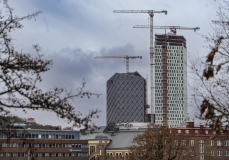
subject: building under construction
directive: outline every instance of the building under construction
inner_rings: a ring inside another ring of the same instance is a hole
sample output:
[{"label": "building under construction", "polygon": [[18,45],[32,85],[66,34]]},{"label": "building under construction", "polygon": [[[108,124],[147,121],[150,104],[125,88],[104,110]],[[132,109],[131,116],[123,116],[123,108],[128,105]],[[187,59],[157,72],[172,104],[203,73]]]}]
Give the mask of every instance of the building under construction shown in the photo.
[{"label": "building under construction", "polygon": [[155,62],[154,64],[155,68],[154,88],[155,92],[155,123],[158,124],[168,125],[170,127],[176,127],[178,126],[187,119],[187,56],[186,39],[182,36],[171,34],[155,34],[155,48],[154,52],[155,54],[154,58]]}]

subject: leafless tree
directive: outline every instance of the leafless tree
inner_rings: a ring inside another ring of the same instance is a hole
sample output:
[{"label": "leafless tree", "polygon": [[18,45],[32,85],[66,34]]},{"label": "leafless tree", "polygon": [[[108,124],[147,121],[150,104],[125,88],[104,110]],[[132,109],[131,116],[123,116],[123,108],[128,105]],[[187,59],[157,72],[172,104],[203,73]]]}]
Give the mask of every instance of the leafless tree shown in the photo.
[{"label": "leafless tree", "polygon": [[174,129],[170,129],[164,126],[160,126],[152,124],[148,126],[148,127],[143,134],[140,134],[136,136],[133,140],[135,144],[129,148],[131,155],[130,159],[135,160],[173,160],[177,159],[184,160],[192,159],[194,157],[191,157],[190,153],[190,149],[186,141],[188,144],[188,140],[186,136],[182,134],[177,134]]},{"label": "leafless tree", "polygon": [[100,95],[82,91],[85,85],[84,81],[82,82],[82,86],[75,91],[68,91],[63,88],[55,87],[46,91],[43,90],[38,87],[38,83],[42,81],[41,73],[49,71],[51,69],[53,62],[52,60],[47,60],[43,59],[39,45],[33,45],[34,51],[36,55],[28,53],[24,53],[23,51],[18,51],[14,48],[13,43],[13,39],[9,33],[12,32],[23,27],[20,21],[34,19],[42,12],[40,11],[21,17],[17,16],[13,14],[13,9],[8,5],[7,0],[0,0],[0,4],[5,7],[0,12],[0,78],[0,115],[4,117],[5,115],[9,115],[10,113],[9,109],[13,108],[18,109],[22,109],[25,113],[29,110],[42,110],[47,111],[54,112],[58,117],[67,119],[69,123],[72,122],[75,127],[83,126],[87,128],[95,125],[91,122],[91,118],[98,117],[99,110],[94,110],[90,111],[88,115],[84,116],[79,111],[75,110],[72,104],[72,100],[77,97],[89,97],[93,95],[98,96]]},{"label": "leafless tree", "polygon": [[198,78],[195,78],[195,86],[193,86],[194,92],[194,99],[196,103],[200,109],[200,114],[196,115],[201,119],[205,120],[209,125],[219,133],[221,132],[221,126],[223,125],[227,126],[229,118],[229,71],[229,19],[228,15],[229,7],[229,0],[224,0],[220,7],[218,13],[217,11],[218,20],[213,20],[212,23],[213,33],[203,37],[210,43],[209,48],[209,53],[206,58],[204,62],[198,64],[196,60],[192,61],[191,68],[194,74]]}]

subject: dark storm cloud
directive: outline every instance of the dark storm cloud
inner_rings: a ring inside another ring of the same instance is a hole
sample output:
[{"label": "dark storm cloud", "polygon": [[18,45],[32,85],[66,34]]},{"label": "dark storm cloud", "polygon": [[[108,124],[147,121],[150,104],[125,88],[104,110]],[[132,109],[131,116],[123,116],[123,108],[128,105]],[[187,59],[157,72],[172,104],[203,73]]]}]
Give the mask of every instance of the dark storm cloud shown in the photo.
[{"label": "dark storm cloud", "polygon": [[[117,72],[125,72],[125,58],[105,59],[93,58],[96,56],[107,56],[130,55],[138,55],[134,48],[131,44],[125,44],[127,45],[108,48],[103,48],[99,51],[95,52],[89,51],[85,51],[81,49],[75,48],[65,48],[61,50],[57,53],[51,54],[45,57],[45,58],[53,60],[54,64],[52,69],[48,72],[44,74],[45,81],[45,87],[49,84],[53,84],[64,87],[69,88],[74,88],[75,83],[80,83],[84,79],[89,83],[93,83],[97,77],[103,76],[108,78],[113,74]],[[140,63],[137,63],[140,70],[144,66],[145,62],[136,60],[130,60],[130,68],[133,68],[135,63],[132,61],[137,61]],[[134,67],[137,68],[137,66]]]}]

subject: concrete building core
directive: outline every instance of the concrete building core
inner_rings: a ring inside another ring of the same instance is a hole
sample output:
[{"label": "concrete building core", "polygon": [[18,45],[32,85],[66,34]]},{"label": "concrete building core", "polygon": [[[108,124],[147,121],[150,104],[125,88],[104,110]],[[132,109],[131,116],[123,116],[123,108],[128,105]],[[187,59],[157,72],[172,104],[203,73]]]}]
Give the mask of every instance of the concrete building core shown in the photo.
[{"label": "concrete building core", "polygon": [[166,125],[169,127],[176,127],[182,124],[187,118],[187,56],[186,39],[182,36],[171,34],[155,34],[155,55],[154,57],[155,61],[154,66],[155,64],[155,76],[154,80],[155,80],[154,84],[155,88],[155,106],[151,106],[155,108],[155,124],[159,124]]}]

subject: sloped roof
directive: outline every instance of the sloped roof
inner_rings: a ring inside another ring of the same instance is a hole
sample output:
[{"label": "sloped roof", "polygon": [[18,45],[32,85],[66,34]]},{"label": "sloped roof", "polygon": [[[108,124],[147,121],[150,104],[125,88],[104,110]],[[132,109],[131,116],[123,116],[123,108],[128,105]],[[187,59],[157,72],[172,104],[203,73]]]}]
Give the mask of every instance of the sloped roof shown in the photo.
[{"label": "sloped roof", "polygon": [[108,140],[112,140],[112,136],[111,138],[110,134],[100,133],[92,133],[94,134],[82,135],[81,134],[80,139],[83,140],[99,140],[97,139],[101,140],[108,139]]},{"label": "sloped roof", "polygon": [[106,148],[106,149],[110,150],[108,149],[122,149],[127,148],[134,144],[133,141],[134,137],[138,135],[138,134],[142,134],[143,132],[144,131],[140,131],[136,130],[137,131],[130,131],[122,132],[114,133],[112,137],[112,141],[110,142]]}]

